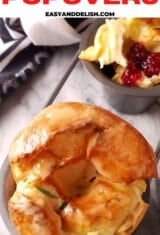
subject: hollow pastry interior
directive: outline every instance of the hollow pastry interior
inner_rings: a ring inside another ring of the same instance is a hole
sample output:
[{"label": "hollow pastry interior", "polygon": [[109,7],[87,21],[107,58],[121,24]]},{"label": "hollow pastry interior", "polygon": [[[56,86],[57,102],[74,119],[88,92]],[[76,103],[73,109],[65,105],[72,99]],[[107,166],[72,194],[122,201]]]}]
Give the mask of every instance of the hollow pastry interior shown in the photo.
[{"label": "hollow pastry interior", "polygon": [[11,220],[20,235],[59,235],[63,234],[72,235],[112,235],[132,234],[146,213],[148,205],[142,198],[143,193],[147,190],[146,179],[152,178],[157,176],[156,159],[153,151],[151,147],[141,134],[129,124],[115,115],[101,108],[91,105],[86,104],[69,102],[52,105],[39,113],[27,127],[18,134],[13,141],[10,148],[10,162],[14,179],[16,183],[16,189],[8,204]]}]

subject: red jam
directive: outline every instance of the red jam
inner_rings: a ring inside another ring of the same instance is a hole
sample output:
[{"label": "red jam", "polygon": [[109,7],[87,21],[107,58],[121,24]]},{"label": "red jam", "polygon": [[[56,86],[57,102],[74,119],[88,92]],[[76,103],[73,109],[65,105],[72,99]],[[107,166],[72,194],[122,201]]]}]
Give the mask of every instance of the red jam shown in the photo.
[{"label": "red jam", "polygon": [[154,75],[159,75],[160,73],[160,53],[152,53],[147,50],[142,43],[134,43],[132,47],[130,49],[128,57],[128,64],[124,72],[123,73],[121,78],[124,84],[128,86],[134,86],[138,83],[136,82],[141,79],[143,75],[148,76],[146,77],[151,77]]},{"label": "red jam", "polygon": [[146,62],[145,60],[142,64],[142,68],[144,72],[144,74],[148,77],[152,77],[154,75],[159,75],[160,73],[160,53],[152,53],[147,57]]},{"label": "red jam", "polygon": [[123,73],[121,78],[122,78],[123,83],[128,86],[132,86],[136,84],[137,80],[141,79],[142,75],[141,71],[138,68],[132,61],[129,61],[127,67]]}]

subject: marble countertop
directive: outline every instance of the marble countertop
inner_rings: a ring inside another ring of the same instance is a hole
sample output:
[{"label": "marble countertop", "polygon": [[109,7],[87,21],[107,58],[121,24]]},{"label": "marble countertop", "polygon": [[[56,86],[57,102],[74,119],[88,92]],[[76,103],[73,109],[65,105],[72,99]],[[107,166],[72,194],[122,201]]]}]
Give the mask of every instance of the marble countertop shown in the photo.
[{"label": "marble countertop", "polygon": [[[11,141],[18,131],[19,132],[32,118],[32,117],[42,109],[55,88],[57,84],[69,65],[71,60],[77,49],[77,46],[60,47],[55,54],[43,70],[37,74],[25,84],[10,97],[1,104],[0,105],[0,156],[0,167],[7,156],[8,149]],[[79,61],[66,82],[54,101],[55,103],[63,101],[76,101],[92,103],[107,109],[120,116],[126,120],[139,130],[150,143],[154,149],[155,149],[160,138],[160,106],[156,103],[147,111],[141,114],[135,115],[130,115],[119,113],[108,104],[103,91],[102,85],[91,76],[85,69],[80,61]],[[159,180],[153,180],[151,186],[151,205],[150,210],[145,219],[142,228],[135,234],[140,235],[160,235],[160,188],[159,190],[160,184]],[[0,221],[1,234],[5,235],[9,235],[9,234],[1,218]]]}]

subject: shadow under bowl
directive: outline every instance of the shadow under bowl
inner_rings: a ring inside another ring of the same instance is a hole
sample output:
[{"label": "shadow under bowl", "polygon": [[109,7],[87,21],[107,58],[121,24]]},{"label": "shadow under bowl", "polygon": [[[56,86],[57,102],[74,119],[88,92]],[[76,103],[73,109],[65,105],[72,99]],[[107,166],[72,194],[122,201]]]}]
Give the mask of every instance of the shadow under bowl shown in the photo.
[{"label": "shadow under bowl", "polygon": [[[105,71],[100,69],[99,64],[94,62],[91,62],[83,60],[83,63],[88,72],[98,81],[102,84],[104,95],[105,96],[108,103],[119,112],[130,114],[136,114],[141,113],[145,111],[152,106],[152,105],[160,95],[160,85],[158,85],[148,88],[131,87],[122,85],[112,81],[113,72],[113,67],[109,65],[110,66],[105,66]],[[96,31],[98,28],[104,21],[103,19],[97,19],[94,23],[90,25],[83,35],[81,41],[80,46],[80,50],[85,50],[88,46],[92,44]]]}]

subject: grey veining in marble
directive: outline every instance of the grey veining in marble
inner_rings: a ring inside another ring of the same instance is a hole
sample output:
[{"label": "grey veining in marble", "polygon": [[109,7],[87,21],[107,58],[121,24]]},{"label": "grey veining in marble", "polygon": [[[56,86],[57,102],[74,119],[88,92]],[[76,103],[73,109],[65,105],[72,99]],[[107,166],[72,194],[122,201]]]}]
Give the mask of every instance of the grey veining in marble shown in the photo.
[{"label": "grey veining in marble", "polygon": [[[11,141],[17,132],[23,128],[32,118],[37,113],[40,111],[47,101],[59,80],[66,70],[69,63],[77,48],[77,46],[73,46],[69,47],[63,47],[59,49],[45,68],[45,69],[35,76],[3,103],[0,107],[0,152],[1,156],[0,161],[0,166],[7,155],[8,149]],[[126,120],[138,129],[150,143],[154,149],[155,149],[160,137],[160,106],[156,103],[147,111],[141,114],[135,115],[130,115],[119,113],[108,104],[101,84],[92,77],[84,68],[81,62],[78,63],[72,72],[67,81],[56,98],[54,103],[65,101],[77,101],[95,104],[105,108],[117,114]],[[142,226],[135,235],[160,235],[160,180],[153,180],[151,186],[151,204],[149,212],[144,221],[144,226]],[[9,235],[4,225],[2,220],[0,220],[1,235]]]}]

